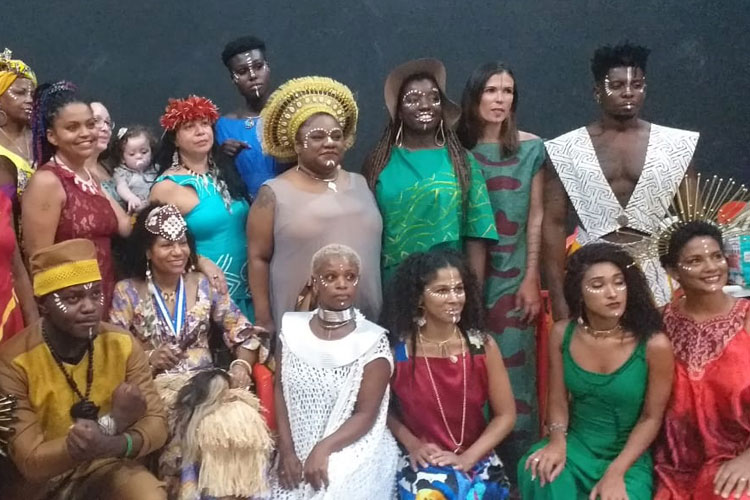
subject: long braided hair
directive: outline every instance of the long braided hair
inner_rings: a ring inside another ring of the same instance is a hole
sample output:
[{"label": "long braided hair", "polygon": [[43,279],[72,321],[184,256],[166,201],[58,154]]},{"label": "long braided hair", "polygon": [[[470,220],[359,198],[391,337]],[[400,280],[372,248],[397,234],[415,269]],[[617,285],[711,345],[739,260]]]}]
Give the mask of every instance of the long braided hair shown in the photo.
[{"label": "long braided hair", "polygon": [[48,162],[55,153],[55,148],[47,139],[47,131],[52,125],[60,110],[70,103],[85,102],[77,96],[77,87],[69,81],[59,81],[54,83],[45,83],[37,87],[34,95],[31,122],[33,153],[33,159],[36,166],[40,166]]},{"label": "long braided hair", "polygon": [[[397,112],[397,116],[389,120],[380,139],[375,147],[367,157],[363,165],[362,172],[369,186],[373,191],[380,175],[389,161],[399,128],[402,124]],[[461,189],[463,202],[466,201],[471,179],[471,174],[469,158],[457,135],[450,127],[444,126],[445,141],[458,183]],[[430,80],[437,89],[439,87],[434,77],[428,73],[417,73],[406,78],[399,89],[397,102],[400,107],[405,89],[411,82],[422,80]],[[447,98],[440,89],[441,102],[445,102]]]}]

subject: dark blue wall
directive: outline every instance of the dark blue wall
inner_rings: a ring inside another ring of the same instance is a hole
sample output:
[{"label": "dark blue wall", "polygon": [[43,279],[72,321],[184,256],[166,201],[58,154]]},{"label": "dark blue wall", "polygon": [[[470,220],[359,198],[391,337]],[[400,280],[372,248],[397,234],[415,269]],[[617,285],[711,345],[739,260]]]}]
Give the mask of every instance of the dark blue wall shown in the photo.
[{"label": "dark blue wall", "polygon": [[4,0],[1,12],[0,48],[7,46],[33,66],[42,80],[69,78],[90,95],[106,103],[118,124],[141,122],[154,125],[168,97],[196,93],[210,96],[226,111],[236,105],[236,94],[218,56],[225,42],[241,34],[256,34],[266,40],[275,85],[290,77],[317,74],[334,77],[353,87],[361,106],[360,137],[346,164],[354,170],[379,136],[385,117],[381,85],[389,68],[407,59],[428,55],[440,58],[448,65],[448,93],[457,100],[468,73],[477,65],[490,59],[505,59],[515,70],[521,95],[520,127],[549,138],[593,120],[597,112],[591,96],[590,55],[598,45],[628,38],[653,48],[648,70],[649,94],[644,117],[660,124],[701,131],[697,160],[698,169],[750,180],[750,98],[747,91],[750,80],[750,3],[746,0],[633,0],[518,1],[438,0],[359,0],[352,2],[315,1],[165,0],[132,1],[50,0]]}]

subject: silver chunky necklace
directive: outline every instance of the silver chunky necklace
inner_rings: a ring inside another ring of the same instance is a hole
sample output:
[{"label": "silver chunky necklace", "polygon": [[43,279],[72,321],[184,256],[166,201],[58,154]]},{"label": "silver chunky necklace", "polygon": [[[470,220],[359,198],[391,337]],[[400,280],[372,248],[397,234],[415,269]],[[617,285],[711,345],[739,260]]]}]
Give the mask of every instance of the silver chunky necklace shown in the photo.
[{"label": "silver chunky necklace", "polygon": [[317,308],[317,316],[320,322],[321,327],[327,330],[332,330],[340,328],[349,324],[355,321],[356,315],[354,307],[343,310],[329,310],[321,308]]}]

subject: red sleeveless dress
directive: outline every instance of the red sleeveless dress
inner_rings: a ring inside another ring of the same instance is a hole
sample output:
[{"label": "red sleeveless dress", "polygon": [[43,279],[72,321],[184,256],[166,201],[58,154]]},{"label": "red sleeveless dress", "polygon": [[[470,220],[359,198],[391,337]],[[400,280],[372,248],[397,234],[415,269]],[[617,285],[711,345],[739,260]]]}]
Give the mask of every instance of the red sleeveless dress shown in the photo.
[{"label": "red sleeveless dress", "polygon": [[37,169],[49,171],[58,177],[66,194],[66,201],[61,212],[55,239],[55,243],[78,238],[87,239],[93,242],[96,248],[98,262],[102,278],[102,286],[105,296],[105,317],[110,306],[115,280],[111,248],[111,238],[117,234],[118,228],[117,218],[109,202],[99,186],[95,195],[87,190],[77,182],[75,174],[67,168],[56,163],[54,159]]},{"label": "red sleeveless dress", "polygon": [[[665,330],[673,345],[675,356],[675,376],[671,399],[665,414],[662,433],[654,451],[655,472],[658,479],[658,487],[654,498],[658,500],[709,500],[722,498],[713,494],[713,480],[721,464],[738,456],[750,448],[750,334],[748,330],[750,301],[740,298],[728,315],[698,323],[683,314],[671,303],[666,309],[664,315]],[[748,500],[750,495],[745,494],[740,498]]]}]

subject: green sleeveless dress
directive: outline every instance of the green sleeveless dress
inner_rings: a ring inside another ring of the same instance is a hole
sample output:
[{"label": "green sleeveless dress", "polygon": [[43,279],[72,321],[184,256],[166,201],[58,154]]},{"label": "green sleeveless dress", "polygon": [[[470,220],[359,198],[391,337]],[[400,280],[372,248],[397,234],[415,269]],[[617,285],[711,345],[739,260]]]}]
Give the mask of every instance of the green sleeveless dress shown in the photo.
[{"label": "green sleeveless dress", "polygon": [[[571,357],[569,348],[576,322],[571,322],[565,332],[562,346],[564,379],[570,397],[568,430],[565,467],[562,473],[550,484],[540,488],[539,478],[532,480],[530,472],[524,469],[525,462],[529,455],[547,444],[547,438],[533,446],[518,464],[518,480],[523,499],[587,500],[591,490],[601,478],[609,465],[620,453],[640,416],[647,388],[648,374],[645,342],[640,343],[629,358],[612,374],[599,374],[582,369]],[[653,465],[650,451],[646,451],[630,468],[625,475],[626,490],[630,500],[650,500],[652,496],[652,473]]]}]

